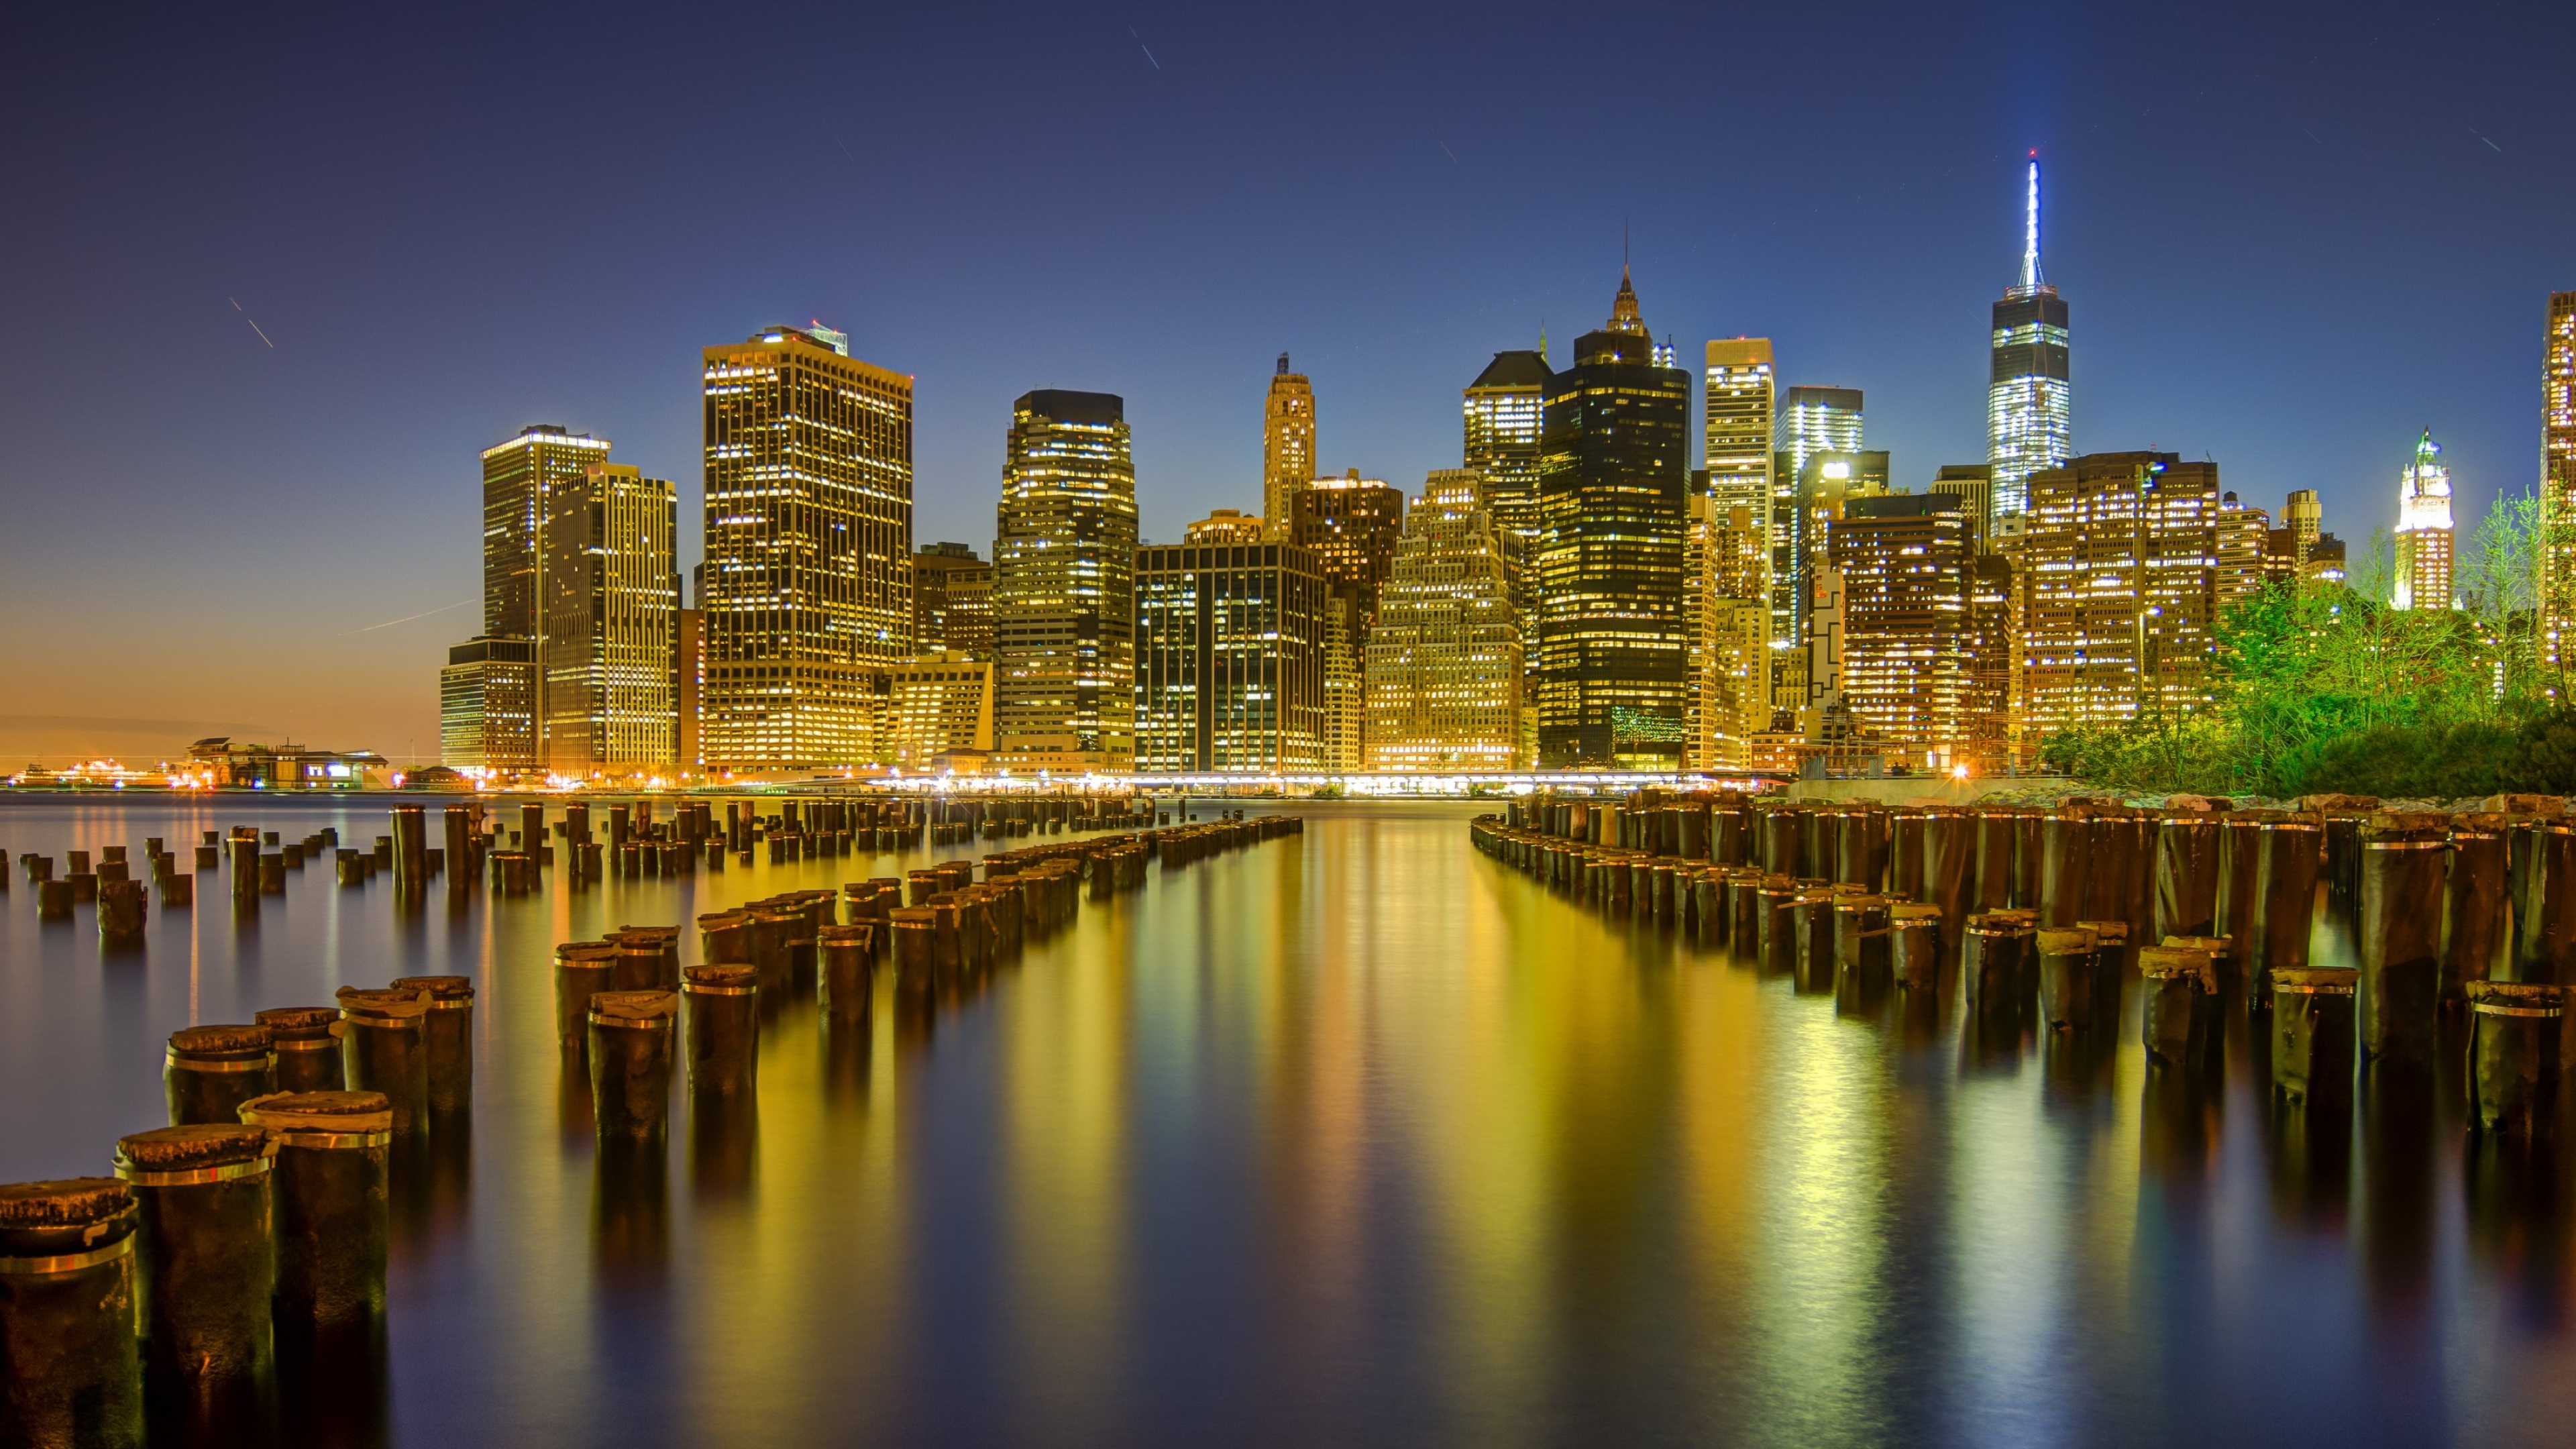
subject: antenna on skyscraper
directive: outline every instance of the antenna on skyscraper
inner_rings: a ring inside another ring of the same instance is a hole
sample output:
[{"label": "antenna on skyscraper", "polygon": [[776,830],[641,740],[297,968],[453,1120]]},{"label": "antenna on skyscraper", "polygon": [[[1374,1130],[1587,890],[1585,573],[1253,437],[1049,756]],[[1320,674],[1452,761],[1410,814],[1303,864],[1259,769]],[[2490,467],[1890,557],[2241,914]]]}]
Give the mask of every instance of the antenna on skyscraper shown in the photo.
[{"label": "antenna on skyscraper", "polygon": [[2040,261],[2040,227],[2039,216],[2040,176],[2035,147],[2029,153],[2027,173],[2025,252],[2018,289],[2024,296],[2037,292],[2043,283]]}]

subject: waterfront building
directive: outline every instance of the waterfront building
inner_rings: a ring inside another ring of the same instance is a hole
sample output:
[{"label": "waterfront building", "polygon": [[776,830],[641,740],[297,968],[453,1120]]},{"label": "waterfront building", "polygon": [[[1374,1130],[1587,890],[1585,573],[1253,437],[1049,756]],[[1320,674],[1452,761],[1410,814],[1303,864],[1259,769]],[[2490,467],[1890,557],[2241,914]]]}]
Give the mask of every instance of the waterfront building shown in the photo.
[{"label": "waterfront building", "polygon": [[2545,662],[2563,668],[2576,650],[2576,290],[2552,293],[2547,307],[2543,367],[2543,467],[2539,497],[2541,538],[2539,548],[2537,594],[2541,641]]},{"label": "waterfront building", "polygon": [[1263,539],[1261,520],[1224,509],[1189,529],[1182,544],[1140,547],[1135,554],[1135,640],[1134,770],[1147,773],[1308,773],[1324,768],[1324,579],[1314,555],[1294,545]]},{"label": "waterfront building", "polygon": [[1514,599],[1512,552],[1516,538],[1483,503],[1485,473],[1468,468],[1431,471],[1403,524],[1366,649],[1363,677],[1367,718],[1364,763],[1368,771],[1503,771],[1527,765],[1521,733],[1525,665]]},{"label": "waterfront building", "polygon": [[2184,461],[2172,454],[2127,452],[2077,456],[2058,468],[2033,472],[2017,583],[2021,599],[2021,707],[2026,751],[2057,730],[2184,714],[2205,701],[2216,585],[2220,496],[2216,464]]},{"label": "waterfront building", "polygon": [[1365,732],[1361,673],[1371,630],[1402,529],[1404,497],[1400,490],[1351,470],[1342,478],[1317,478],[1293,496],[1288,540],[1312,554],[1327,583],[1325,632],[1326,768],[1340,772],[1362,769]]},{"label": "waterfront building", "polygon": [[993,650],[992,593],[993,569],[966,544],[939,541],[919,549],[913,557],[914,648],[923,653],[954,651],[989,660]]},{"label": "waterfront building", "polygon": [[1498,525],[1531,542],[1539,534],[1539,466],[1545,392],[1552,371],[1542,350],[1501,351],[1463,392],[1464,428],[1463,466],[1480,473],[1484,503]]},{"label": "waterfront building", "polygon": [[523,638],[480,636],[449,649],[449,662],[440,670],[441,764],[454,769],[479,769],[512,776],[537,768],[537,671],[534,640]]},{"label": "waterfront building", "polygon": [[705,348],[702,356],[706,661],[704,740],[710,771],[785,774],[864,764],[878,758],[888,669],[910,653],[913,453],[912,378],[847,355],[847,339],[828,330],[781,327],[759,331],[743,343]]},{"label": "waterfront building", "polygon": [[969,751],[981,756],[992,752],[995,742],[995,663],[962,650],[929,653],[900,663],[892,670],[889,708],[895,765],[908,770],[935,769]]},{"label": "waterfront building", "polygon": [[483,493],[484,637],[535,639],[542,630],[540,577],[548,512],[554,493],[579,483],[588,468],[608,461],[610,440],[571,433],[560,425],[536,424],[523,429],[516,437],[481,452]]},{"label": "waterfront building", "polygon": [[187,752],[190,771],[216,788],[256,788],[270,790],[345,790],[382,789],[392,783],[388,762],[373,751],[329,751],[283,743],[277,746],[235,741],[228,737],[210,737],[193,742]]},{"label": "waterfront building", "polygon": [[1263,451],[1265,516],[1275,528],[1283,530],[1289,525],[1294,494],[1316,476],[1318,465],[1318,421],[1311,383],[1307,375],[1291,372],[1289,353],[1281,352],[1266,396]]},{"label": "waterfront building", "polygon": [[1832,696],[1848,709],[1862,734],[1892,758],[1917,769],[1945,769],[1971,754],[1971,712],[1978,690],[1972,605],[1976,565],[1974,523],[1962,499],[1944,494],[1880,495],[1848,498],[1829,540],[1830,576],[1838,592],[1839,658]]},{"label": "waterfront building", "polygon": [[2453,606],[2454,540],[2451,484],[2438,447],[2427,429],[2420,435],[2411,463],[2401,471],[2399,520],[2395,531],[2393,605],[2397,609],[2446,609]]},{"label": "waterfront building", "polygon": [[1134,765],[1134,573],[1138,528],[1130,430],[1117,395],[1045,388],[1019,397],[1008,434],[996,538],[992,603],[996,680],[994,761],[1002,768],[1023,772],[1124,772]]},{"label": "waterfront building", "polygon": [[679,761],[675,628],[678,605],[676,490],[668,480],[647,478],[632,466],[594,462],[575,480],[554,484],[540,546],[541,634],[537,642],[540,764],[550,773],[575,778],[667,772]]},{"label": "waterfront building", "polygon": [[2029,474],[2061,465],[2072,455],[2068,309],[2056,288],[2045,281],[2040,264],[2039,166],[2033,153],[2027,172],[2024,251],[2019,278],[1992,308],[1988,436],[1992,489],[1991,521],[2000,529],[2015,530],[2027,507]]},{"label": "waterfront building", "polygon": [[1681,609],[1690,375],[1659,361],[1625,269],[1609,323],[1577,340],[1573,365],[1550,378],[1545,399],[1541,472],[1542,529],[1532,560],[1540,642],[1539,761],[1542,768],[1675,769],[1684,747],[1686,641]]}]

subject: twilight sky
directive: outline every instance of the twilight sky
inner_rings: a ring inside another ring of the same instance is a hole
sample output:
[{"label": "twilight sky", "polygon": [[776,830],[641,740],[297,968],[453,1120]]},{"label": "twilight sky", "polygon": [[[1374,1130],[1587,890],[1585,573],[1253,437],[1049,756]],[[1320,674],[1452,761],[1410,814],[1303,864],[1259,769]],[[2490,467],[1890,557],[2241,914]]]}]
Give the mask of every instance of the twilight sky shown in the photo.
[{"label": "twilight sky", "polygon": [[680,482],[687,560],[697,558],[699,348],[812,317],[851,332],[856,354],[917,377],[916,536],[989,546],[1009,401],[1035,386],[1117,391],[1128,400],[1147,537],[1168,540],[1212,506],[1258,509],[1261,390],[1282,348],[1316,381],[1322,461],[1419,489],[1424,471],[1459,461],[1458,392],[1494,350],[1570,340],[1607,317],[1626,222],[1645,319],[1693,364],[1709,336],[1772,336],[1784,380],[1865,388],[1869,441],[1917,488],[1944,462],[1982,462],[1986,310],[2016,269],[2022,153],[2037,146],[2047,169],[2046,268],[2072,308],[2075,445],[2214,456],[2226,486],[2275,509],[2288,488],[2320,488],[2330,529],[2358,539],[2393,520],[2396,474],[2421,426],[2446,445],[2466,525],[2537,475],[2540,332],[2547,291],[2576,285],[2576,131],[2563,106],[2576,6],[1980,5],[939,6],[316,9],[309,18],[64,6],[20,17],[0,55],[11,205],[0,239],[10,345],[0,360],[0,768],[39,754],[116,749],[134,761],[217,731],[435,758],[437,665],[479,621],[479,450],[538,420],[614,438],[617,459]]}]

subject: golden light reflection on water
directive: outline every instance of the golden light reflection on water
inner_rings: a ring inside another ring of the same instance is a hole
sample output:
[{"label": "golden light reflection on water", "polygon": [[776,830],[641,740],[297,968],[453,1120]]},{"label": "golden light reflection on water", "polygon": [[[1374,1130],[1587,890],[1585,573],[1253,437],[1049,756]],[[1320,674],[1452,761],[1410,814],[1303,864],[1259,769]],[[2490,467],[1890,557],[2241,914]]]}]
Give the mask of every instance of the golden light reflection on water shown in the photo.
[{"label": "golden light reflection on water", "polygon": [[[2315,1427],[2437,1432],[2450,1412],[2439,1393],[2391,1404],[2378,1386],[2435,1381],[2436,1321],[2465,1322],[2536,1372],[2576,1369],[2556,1320],[2569,1273],[2560,1167],[2489,1163],[2466,1254],[2436,1175],[2456,1169],[2457,1114],[2364,1117],[2341,1150],[2321,1127],[2265,1125],[2243,1061],[2192,1093],[2163,1092],[2128,1029],[2097,1050],[2023,1033],[1989,1039],[1803,995],[1652,927],[1614,923],[1469,851],[1463,810],[1314,806],[1305,836],[1216,858],[1104,903],[932,1016],[902,1015],[884,980],[863,1025],[834,1031],[801,1001],[766,1016],[754,1117],[730,1121],[675,1090],[669,1153],[642,1182],[617,1180],[591,1144],[586,1097],[553,1045],[551,945],[799,887],[889,873],[898,861],[822,861],[450,907],[439,893],[416,915],[308,872],[246,927],[211,890],[193,913],[156,914],[146,962],[102,968],[92,940],[9,915],[0,983],[0,1147],[15,1178],[78,1171],[157,1111],[160,1034],[402,975],[463,968],[479,977],[477,1126],[444,1208],[409,1219],[394,1271],[397,1427],[415,1442],[1604,1443],[1673,1438],[1787,1444],[2228,1438],[2223,1407],[2292,1395]],[[2279,1341],[2344,1345],[2287,1385],[2203,1347]],[[2302,1322],[2312,1302],[2410,1325],[2387,1342]],[[128,818],[98,810],[50,829],[114,839]],[[2342,1168],[2373,1197],[2347,1228]],[[2514,1293],[2477,1290],[2475,1274],[2512,1274]]]}]

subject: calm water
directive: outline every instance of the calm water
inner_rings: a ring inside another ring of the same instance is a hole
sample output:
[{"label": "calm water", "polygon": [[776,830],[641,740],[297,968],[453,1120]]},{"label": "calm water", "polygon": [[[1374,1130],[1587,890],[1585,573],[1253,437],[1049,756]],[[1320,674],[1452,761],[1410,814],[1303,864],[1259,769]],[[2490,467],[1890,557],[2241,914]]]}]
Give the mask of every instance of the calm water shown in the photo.
[{"label": "calm water", "polygon": [[[757,1124],[690,1123],[680,1094],[665,1181],[600,1183],[582,1094],[565,1092],[551,1035],[550,947],[625,924],[673,923],[750,896],[892,872],[896,859],[815,862],[537,897],[398,915],[385,885],[342,893],[318,864],[242,921],[210,872],[194,911],[155,912],[144,952],[103,959],[90,915],[42,928],[15,865],[0,935],[0,1181],[103,1172],[115,1137],[163,1122],[159,1064],[166,1033],[405,974],[465,972],[481,987],[472,1150],[404,1198],[393,1277],[388,1432],[397,1443],[1239,1445],[1778,1443],[2568,1443],[2576,1440],[2568,1173],[2559,1156],[2476,1149],[2451,1080],[2327,1123],[2276,1119],[2257,1042],[2231,1039],[2225,1080],[2197,1093],[2150,1078],[2131,1028],[2104,1054],[1858,1018],[1646,928],[1613,927],[1472,851],[1463,807],[1307,806],[1308,833],[1164,876],[1028,952],[981,996],[928,1022],[898,1020],[882,998],[866,1038],[827,1039],[809,1002],[774,1016],[763,1040]],[[372,840],[383,809],[312,802],[90,803],[0,800],[7,853],[143,840],[238,824]]]}]

